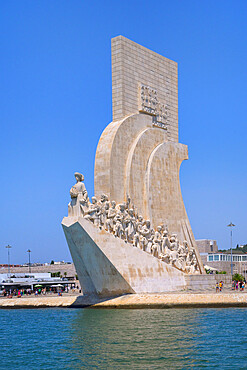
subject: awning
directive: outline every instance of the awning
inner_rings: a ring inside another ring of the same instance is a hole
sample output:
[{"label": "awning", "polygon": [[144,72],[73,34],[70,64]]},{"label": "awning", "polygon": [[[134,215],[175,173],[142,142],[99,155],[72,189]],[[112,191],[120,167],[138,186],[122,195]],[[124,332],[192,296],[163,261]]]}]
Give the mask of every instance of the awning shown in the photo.
[{"label": "awning", "polygon": [[59,284],[55,284],[57,285],[51,285],[51,287],[63,287],[63,285]]},{"label": "awning", "polygon": [[207,265],[204,265],[204,268],[208,270],[215,271],[219,271],[215,268],[211,267]]}]

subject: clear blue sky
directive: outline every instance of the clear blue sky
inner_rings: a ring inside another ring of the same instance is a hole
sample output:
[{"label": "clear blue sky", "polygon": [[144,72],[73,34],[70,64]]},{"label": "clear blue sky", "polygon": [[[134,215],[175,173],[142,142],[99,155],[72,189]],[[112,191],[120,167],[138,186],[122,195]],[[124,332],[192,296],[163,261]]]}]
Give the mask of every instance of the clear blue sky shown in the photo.
[{"label": "clear blue sky", "polygon": [[84,173],[86,186],[91,197],[93,193],[94,158],[98,140],[103,130],[111,120],[111,81],[110,38],[121,34],[179,63],[179,130],[180,142],[188,145],[190,159],[181,165],[181,186],[186,207],[195,237],[216,239],[221,248],[229,248],[229,231],[226,225],[231,221],[237,225],[234,231],[234,244],[247,243],[246,221],[247,203],[246,187],[247,181],[247,87],[247,2],[235,0],[180,1],[141,1],[25,0],[0,1],[0,84],[1,162],[0,263],[7,263],[6,243],[12,245],[11,258],[12,263],[27,262],[27,248],[32,249],[32,261],[71,260],[61,225],[61,220],[67,213],[67,205],[70,199],[69,190],[74,181],[73,172],[78,171]]}]

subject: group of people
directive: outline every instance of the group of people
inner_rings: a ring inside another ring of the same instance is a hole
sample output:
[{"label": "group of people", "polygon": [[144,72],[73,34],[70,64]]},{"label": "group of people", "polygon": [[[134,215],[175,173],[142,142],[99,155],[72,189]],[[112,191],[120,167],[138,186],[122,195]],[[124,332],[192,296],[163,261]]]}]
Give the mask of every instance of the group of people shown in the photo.
[{"label": "group of people", "polygon": [[217,282],[216,285],[216,293],[221,292],[223,289],[223,284],[224,286],[223,281],[219,281],[221,282]]},{"label": "group of people", "polygon": [[75,173],[77,183],[70,189],[71,201],[68,206],[69,216],[81,216],[90,221],[96,226],[131,244],[136,247],[154,256],[184,272],[191,274],[199,273],[199,267],[194,249],[189,248],[187,241],[180,243],[176,234],[169,235],[167,227],[162,225],[158,226],[156,230],[153,229],[149,220],[145,220],[138,212],[136,208],[132,206],[130,197],[127,197],[127,203],[118,204],[114,201],[109,201],[107,195],[102,194],[99,201],[94,195],[90,203],[88,195],[83,182],[83,174]]},{"label": "group of people", "polygon": [[14,297],[12,296],[21,298],[23,296],[28,296],[32,294],[34,292],[30,289],[8,289],[10,290],[5,289],[2,291],[2,295],[5,297],[11,298]]},{"label": "group of people", "polygon": [[38,287],[40,288],[35,288],[33,291],[31,288],[25,289],[10,289],[8,290],[4,289],[2,293],[3,296],[8,298],[17,297],[17,298],[26,297],[30,296],[34,294],[35,296],[42,295],[46,295],[47,292],[53,293],[57,293],[55,289],[49,288],[47,289],[45,286],[44,288]]},{"label": "group of people", "polygon": [[[231,286],[232,286],[232,290],[237,291],[244,291],[245,285],[245,281],[237,281],[233,280]],[[223,289],[223,281],[221,281],[216,283],[216,293],[219,292],[221,292]]]},{"label": "group of people", "polygon": [[233,279],[232,284],[232,290],[237,290],[235,291],[241,290],[239,291],[244,291],[245,285],[245,281],[234,281]]},{"label": "group of people", "polygon": [[78,290],[81,294],[81,290],[78,285],[76,286],[74,285],[70,287],[68,286],[58,288],[60,289],[53,287],[34,287],[34,289],[29,288],[17,289],[19,288],[11,289],[4,289],[1,293],[1,295],[7,298],[18,297],[18,298],[31,296],[32,295],[39,296],[46,295],[47,293],[51,294],[55,294],[62,295],[62,293],[76,293]]}]

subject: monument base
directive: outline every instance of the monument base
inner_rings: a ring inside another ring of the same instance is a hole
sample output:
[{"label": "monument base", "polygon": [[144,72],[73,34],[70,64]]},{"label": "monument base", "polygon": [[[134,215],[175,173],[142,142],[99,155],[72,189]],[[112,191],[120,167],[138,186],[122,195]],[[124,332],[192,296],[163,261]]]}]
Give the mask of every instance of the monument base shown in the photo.
[{"label": "monument base", "polygon": [[[127,243],[102,229],[101,230],[90,222],[82,217],[65,217],[62,222],[63,229],[66,237],[84,295],[94,295],[104,297],[110,297],[130,293],[157,293],[186,290],[193,282],[193,278],[191,274],[189,279],[186,274],[146,252]],[[200,286],[203,286],[203,281],[207,281],[207,276],[204,275]],[[198,275],[194,277],[198,280]]]}]

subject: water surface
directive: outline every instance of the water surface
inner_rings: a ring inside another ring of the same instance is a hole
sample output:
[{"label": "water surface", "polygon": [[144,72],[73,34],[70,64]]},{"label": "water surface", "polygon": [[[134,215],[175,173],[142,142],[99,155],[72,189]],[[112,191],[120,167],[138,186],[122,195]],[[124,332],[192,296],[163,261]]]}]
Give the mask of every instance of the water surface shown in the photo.
[{"label": "water surface", "polygon": [[247,369],[247,335],[246,322],[247,308],[217,309],[148,309],[142,310],[114,309],[38,309],[0,310],[0,332],[1,354],[0,369],[102,369],[199,369],[203,368],[214,369]]}]

